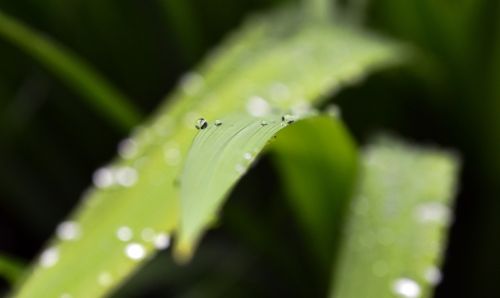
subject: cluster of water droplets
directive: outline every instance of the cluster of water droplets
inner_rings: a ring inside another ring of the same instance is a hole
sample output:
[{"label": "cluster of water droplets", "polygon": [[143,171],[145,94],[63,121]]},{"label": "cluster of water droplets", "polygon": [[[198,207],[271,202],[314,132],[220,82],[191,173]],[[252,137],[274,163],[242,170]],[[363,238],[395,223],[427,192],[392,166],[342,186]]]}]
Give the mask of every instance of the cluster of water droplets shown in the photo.
[{"label": "cluster of water droplets", "polygon": [[[395,179],[387,179],[386,184],[378,183],[394,189],[386,190],[384,201],[385,205],[376,204],[377,200],[368,198],[366,194],[359,195],[353,203],[351,210],[356,217],[363,218],[366,225],[373,221],[379,222],[373,225],[378,228],[368,230],[364,227],[354,225],[345,230],[346,236],[355,235],[353,248],[364,254],[371,251],[377,251],[377,246],[391,246],[395,245],[399,248],[403,249],[398,243],[406,240],[397,238],[403,237],[391,224],[391,216],[405,216],[407,220],[413,220],[415,229],[425,230],[448,226],[452,220],[452,213],[449,206],[443,202],[435,200],[426,202],[416,201],[403,203],[398,186],[393,183]],[[376,259],[377,252],[371,266],[371,271],[374,276],[388,279],[387,289],[400,298],[416,298],[422,296],[424,285],[434,286],[440,283],[442,279],[442,274],[439,268],[435,264],[430,262],[425,268],[413,273],[413,276],[403,275],[393,278],[388,275],[392,273],[390,259]],[[372,179],[371,173],[377,173],[378,177],[383,176],[391,177],[398,174],[388,161],[393,160],[381,158],[375,151],[367,151],[367,166],[365,179]],[[427,241],[418,245],[426,245],[424,256],[421,260],[429,261],[425,256],[433,256],[439,253],[439,240]],[[389,156],[392,152],[383,152]],[[386,173],[381,175],[381,170]]]},{"label": "cluster of water droplets", "polygon": [[108,188],[113,186],[132,187],[136,183],[138,179],[138,175],[136,169],[132,167],[128,166],[124,166],[114,167],[109,166],[107,167],[103,167],[95,171],[92,177],[92,180],[95,187],[102,189]]},{"label": "cluster of water droplets", "polygon": [[245,174],[248,169],[249,166],[253,161],[255,157],[255,155],[249,152],[245,152],[242,157],[242,160],[235,165],[235,170],[238,174],[242,175]]},{"label": "cluster of water droplets", "polygon": [[[134,238],[134,234],[133,229],[127,226],[120,226],[116,231],[116,236],[118,240],[127,243],[124,249],[124,252],[127,257],[132,260],[142,260],[147,254],[145,246],[137,241],[132,241]],[[151,243],[156,249],[160,250],[168,248],[170,244],[170,237],[168,234],[161,232],[157,232],[151,228],[143,228],[139,235],[142,241],[147,243]]]}]

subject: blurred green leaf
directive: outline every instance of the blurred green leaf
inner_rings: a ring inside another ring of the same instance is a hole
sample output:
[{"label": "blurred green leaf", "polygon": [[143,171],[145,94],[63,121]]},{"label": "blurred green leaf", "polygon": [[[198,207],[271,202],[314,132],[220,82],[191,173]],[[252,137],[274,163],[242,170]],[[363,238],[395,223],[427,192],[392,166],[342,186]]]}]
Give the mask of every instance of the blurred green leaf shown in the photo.
[{"label": "blurred green leaf", "polygon": [[200,27],[197,21],[198,21],[193,10],[193,4],[185,0],[157,0],[160,7],[164,12],[166,20],[175,32],[178,39],[179,39],[182,50],[182,54],[189,63],[193,63],[200,54],[200,51],[204,43],[203,36],[200,31]]},{"label": "blurred green leaf", "polygon": [[440,150],[419,148],[388,139],[382,139],[369,146],[365,152],[362,164],[362,178],[359,191],[347,215],[347,225],[339,257],[339,263],[335,270],[331,297],[353,298],[364,297],[430,297],[434,286],[441,280],[440,268],[441,253],[446,241],[446,231],[452,218],[452,200],[454,196],[458,167],[458,160],[454,155]]},{"label": "blurred green leaf", "polygon": [[[119,146],[120,157],[110,165],[97,171],[94,176],[94,186],[85,194],[80,207],[59,229],[70,226],[77,227],[78,237],[69,237],[60,231],[57,238],[51,241],[23,286],[18,289],[17,297],[57,297],[64,293],[77,297],[103,296],[122,282],[159,248],[165,247],[168,235],[176,229],[180,212],[179,205],[178,180],[184,157],[196,133],[195,121],[202,116],[211,122],[230,113],[245,112],[255,116],[268,113],[272,110],[290,110],[296,112],[308,107],[309,103],[319,103],[321,98],[347,84],[356,82],[370,70],[400,62],[402,58],[401,47],[384,39],[332,23],[310,23],[299,11],[285,10],[266,17],[261,16],[254,18],[240,31],[209,56],[199,71],[187,74],[181,79],[179,88],[163,107],[159,108],[155,116]],[[159,236],[160,247],[154,239]]]},{"label": "blurred green leaf", "polygon": [[108,118],[121,127],[127,130],[139,122],[140,116],[127,97],[114,87],[103,77],[82,60],[70,51],[44,35],[29,28],[0,11],[0,36],[18,47],[54,73],[60,80],[64,82],[76,92],[80,94],[82,99],[89,105],[104,116]]},{"label": "blurred green leaf", "polygon": [[294,213],[303,229],[304,239],[312,254],[316,257],[316,264],[319,269],[320,276],[325,276],[330,270],[338,241],[345,207],[351,196],[358,169],[357,152],[356,147],[349,134],[341,122],[331,117],[321,117],[299,122],[291,129],[279,133],[279,142],[275,142],[271,147],[274,159],[279,170],[279,175]]},{"label": "blurred green leaf", "polygon": [[24,271],[24,264],[20,261],[10,256],[5,255],[0,253],[0,277],[3,278],[12,285],[19,281]]}]

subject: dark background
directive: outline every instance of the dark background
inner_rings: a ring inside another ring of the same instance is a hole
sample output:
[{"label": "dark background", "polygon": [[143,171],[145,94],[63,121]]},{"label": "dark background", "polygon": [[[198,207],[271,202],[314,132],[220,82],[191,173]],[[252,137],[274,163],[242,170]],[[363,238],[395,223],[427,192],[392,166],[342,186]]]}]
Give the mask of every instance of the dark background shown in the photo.
[{"label": "dark background", "polygon": [[[334,100],[341,106],[343,118],[361,145],[374,131],[394,131],[408,139],[457,149],[464,161],[454,223],[446,253],[443,282],[438,288],[436,297],[500,297],[497,284],[500,277],[500,134],[500,2],[496,0],[374,0],[369,2],[365,25],[374,31],[408,42],[420,52],[409,65],[370,76],[365,82],[342,91]],[[34,257],[60,221],[75,205],[81,193],[89,185],[92,171],[113,157],[118,143],[127,133],[96,113],[38,63],[0,37],[0,250],[28,262]],[[149,115],[172,88],[180,75],[192,67],[229,32],[235,29],[247,15],[293,1],[251,0],[174,1],[170,0],[0,0],[0,10],[55,39],[82,57],[131,98],[143,115]],[[192,264],[185,268],[177,268],[163,253],[116,296],[144,297],[148,296],[213,297],[238,295],[242,297],[287,295],[291,297],[310,297],[325,294],[324,282],[309,273],[307,256],[300,244],[290,248],[296,231],[290,214],[277,198],[281,191],[265,159],[237,189],[230,202],[220,230],[211,234]],[[286,236],[275,244],[295,264],[287,264],[273,257],[273,253],[239,239],[238,218],[245,216],[273,223],[273,231]],[[228,263],[215,265],[214,261],[223,251]],[[269,214],[258,214],[264,204]],[[166,267],[172,268],[167,275],[161,269]],[[257,202],[248,197],[261,197]]]}]

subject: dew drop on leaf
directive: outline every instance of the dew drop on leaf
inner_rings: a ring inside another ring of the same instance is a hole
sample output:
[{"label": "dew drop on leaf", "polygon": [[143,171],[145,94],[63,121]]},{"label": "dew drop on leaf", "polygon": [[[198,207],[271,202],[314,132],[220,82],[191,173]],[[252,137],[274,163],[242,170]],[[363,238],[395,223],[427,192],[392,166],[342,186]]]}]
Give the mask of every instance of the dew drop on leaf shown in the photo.
[{"label": "dew drop on leaf", "polygon": [[58,261],[59,259],[59,249],[55,247],[50,247],[52,248],[48,248],[42,252],[41,256],[39,261],[41,266],[46,268],[54,266]]},{"label": "dew drop on leaf", "polygon": [[407,278],[399,278],[394,281],[394,282],[392,286],[392,289],[394,293],[400,297],[405,298],[416,298],[420,296],[421,292],[421,288],[419,284],[415,281],[411,279]]},{"label": "dew drop on leaf", "polygon": [[235,169],[238,174],[244,174],[246,170],[246,168],[243,164],[239,163],[237,165],[236,163]]},{"label": "dew drop on leaf", "polygon": [[429,282],[432,285],[436,285],[440,283],[442,279],[442,274],[439,268],[435,267],[436,266],[432,266],[428,268],[427,268],[424,274],[424,276],[425,280]]},{"label": "dew drop on leaf", "polygon": [[249,161],[252,160],[253,157],[251,153],[247,152],[243,154],[243,156],[245,160]]},{"label": "dew drop on leaf", "polygon": [[295,122],[296,118],[293,116],[289,114],[286,114],[281,117],[282,122],[283,122],[287,124],[291,124],[291,123]]},{"label": "dew drop on leaf", "polygon": [[115,179],[118,184],[125,187],[129,187],[133,186],[136,182],[138,178],[138,176],[136,170],[130,167],[122,167],[115,170]]},{"label": "dew drop on leaf", "polygon": [[222,121],[220,120],[215,120],[214,125],[217,126],[221,126],[222,125]]},{"label": "dew drop on leaf", "polygon": [[81,233],[81,230],[79,224],[75,222],[71,221],[65,221],[58,225],[58,226],[56,230],[56,235],[62,240],[75,240],[79,238]]},{"label": "dew drop on leaf", "polygon": [[197,130],[202,130],[208,127],[208,122],[203,118],[199,118],[196,122],[195,126]]},{"label": "dew drop on leaf", "polygon": [[421,223],[432,223],[445,225],[450,222],[451,215],[448,206],[438,202],[431,202],[429,203],[423,203],[416,207],[415,212],[415,216],[417,220]]},{"label": "dew drop on leaf", "polygon": [[98,284],[104,287],[110,286],[111,285],[113,280],[112,275],[108,272],[101,272],[98,276]]},{"label": "dew drop on leaf", "polygon": [[126,226],[122,226],[117,229],[116,234],[117,238],[121,241],[126,242],[131,240],[132,239],[133,233],[130,227]]},{"label": "dew drop on leaf", "polygon": [[154,245],[156,249],[160,250],[168,248],[170,244],[170,237],[168,234],[162,233],[158,233],[154,238]]},{"label": "dew drop on leaf", "polygon": [[125,159],[132,158],[136,155],[138,151],[138,147],[136,142],[132,139],[128,138],[123,140],[118,144],[118,153],[121,157]]},{"label": "dew drop on leaf", "polygon": [[100,188],[105,188],[109,187],[114,184],[114,178],[112,170],[106,167],[104,167],[95,171],[92,177],[92,180],[95,187]]},{"label": "dew drop on leaf", "polygon": [[143,245],[142,245],[138,243],[129,243],[125,248],[125,255],[129,258],[133,260],[139,260],[143,259],[146,255],[146,251]]}]

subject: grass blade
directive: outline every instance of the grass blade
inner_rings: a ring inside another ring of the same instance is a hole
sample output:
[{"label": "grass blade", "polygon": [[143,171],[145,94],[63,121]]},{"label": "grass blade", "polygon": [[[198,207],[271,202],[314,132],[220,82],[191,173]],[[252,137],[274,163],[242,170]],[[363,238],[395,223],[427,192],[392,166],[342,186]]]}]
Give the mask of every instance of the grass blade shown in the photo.
[{"label": "grass blade", "polygon": [[255,159],[262,151],[267,143],[282,129],[288,125],[289,120],[286,116],[278,115],[260,118],[238,113],[219,120],[199,132],[193,143],[187,156],[181,180],[181,223],[179,229],[178,255],[182,260],[191,256],[193,248],[197,243],[202,233],[216,216],[225,198],[231,189],[250,167]]},{"label": "grass blade", "polygon": [[60,45],[39,33],[29,28],[0,11],[0,36],[17,46],[51,71],[62,81],[75,91],[80,94],[82,99],[89,105],[102,115],[111,120],[117,125],[125,129],[129,129],[139,122],[140,116],[127,97],[109,83],[99,74],[81,59]]},{"label": "grass blade", "polygon": [[369,146],[364,155],[362,177],[359,193],[353,202],[352,211],[348,213],[348,222],[343,245],[339,258],[339,265],[335,270],[334,281],[330,297],[354,298],[361,297],[431,297],[433,287],[440,279],[441,251],[445,242],[446,230],[451,218],[451,205],[455,190],[458,162],[454,156],[446,152],[430,149],[421,149],[394,141],[384,140]]}]

